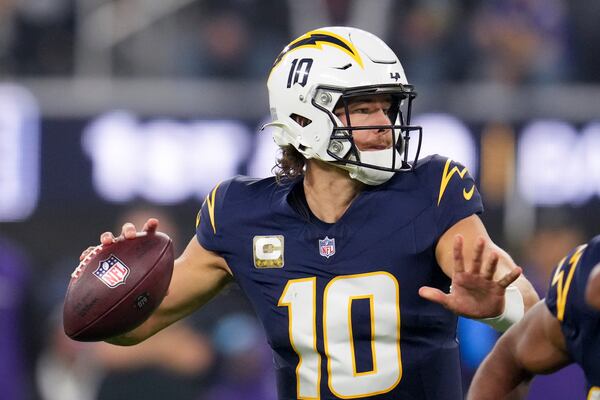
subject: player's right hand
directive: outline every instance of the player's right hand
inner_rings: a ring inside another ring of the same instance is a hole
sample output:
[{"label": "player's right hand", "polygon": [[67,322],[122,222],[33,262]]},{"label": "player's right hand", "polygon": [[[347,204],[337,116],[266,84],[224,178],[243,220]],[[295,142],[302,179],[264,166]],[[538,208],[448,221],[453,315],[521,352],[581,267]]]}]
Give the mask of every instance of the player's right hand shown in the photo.
[{"label": "player's right hand", "polygon": [[[118,240],[131,239],[135,239],[138,233],[136,228],[134,224],[130,222],[126,222],[122,227],[122,231],[118,237],[115,237],[112,232],[105,232],[101,234],[100,239],[101,246],[108,246],[114,243]],[[144,225],[141,232],[155,232],[157,229],[159,223],[158,219],[154,218],[149,218]],[[98,246],[91,246],[84,250],[80,256],[80,261],[82,261]]]}]

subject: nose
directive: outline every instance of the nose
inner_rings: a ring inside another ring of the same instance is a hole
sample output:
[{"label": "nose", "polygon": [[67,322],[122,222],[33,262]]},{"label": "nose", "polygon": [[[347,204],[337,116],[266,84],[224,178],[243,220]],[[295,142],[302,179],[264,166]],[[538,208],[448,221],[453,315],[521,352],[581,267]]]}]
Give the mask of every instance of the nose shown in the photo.
[{"label": "nose", "polygon": [[[391,121],[388,115],[383,108],[379,108],[374,114],[373,125],[391,125]],[[389,131],[389,129],[385,129],[381,128],[377,131],[382,133],[385,132]]]}]

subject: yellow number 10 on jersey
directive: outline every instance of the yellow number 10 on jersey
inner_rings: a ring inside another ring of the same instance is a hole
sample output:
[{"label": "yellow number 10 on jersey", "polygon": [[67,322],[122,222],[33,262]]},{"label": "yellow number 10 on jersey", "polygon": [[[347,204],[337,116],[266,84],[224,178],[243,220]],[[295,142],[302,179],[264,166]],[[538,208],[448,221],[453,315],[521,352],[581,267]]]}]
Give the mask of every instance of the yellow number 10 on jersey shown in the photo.
[{"label": "yellow number 10 on jersey", "polygon": [[[390,392],[399,382],[402,376],[402,368],[400,346],[400,326],[399,285],[394,276],[386,272],[374,272],[363,274],[340,276],[333,279],[326,286],[323,296],[323,338],[325,353],[327,360],[328,384],[330,391],[341,399],[357,398]],[[279,300],[278,305],[288,307],[290,343],[300,359],[296,369],[298,399],[320,399],[321,356],[317,349],[316,308],[316,277],[289,280]],[[372,370],[357,373],[352,324],[352,302],[358,299],[368,299],[370,307]]]}]

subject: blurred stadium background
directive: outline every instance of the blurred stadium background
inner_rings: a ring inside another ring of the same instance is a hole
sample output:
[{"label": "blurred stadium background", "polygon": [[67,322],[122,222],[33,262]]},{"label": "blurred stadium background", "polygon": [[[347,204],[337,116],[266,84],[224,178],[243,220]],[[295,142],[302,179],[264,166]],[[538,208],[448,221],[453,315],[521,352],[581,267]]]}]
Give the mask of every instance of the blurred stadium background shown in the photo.
[{"label": "blurred stadium background", "polygon": [[[599,225],[600,165],[600,50],[600,3],[580,0],[426,0],[0,0],[0,400],[212,399],[275,399],[274,386],[266,343],[240,291],[234,285],[204,310],[143,347],[117,351],[101,344],[80,345],[66,340],[60,329],[60,306],[69,277],[83,248],[96,243],[102,230],[118,231],[124,219],[142,221],[149,214],[160,216],[164,231],[177,238],[180,250],[194,233],[195,215],[206,193],[216,183],[235,174],[268,176],[275,159],[275,147],[268,132],[258,132],[268,115],[266,76],[276,55],[294,37],[310,29],[330,25],[353,25],[381,36],[395,49],[417,91],[416,121],[424,127],[424,153],[441,153],[463,162],[477,178],[487,211],[483,217],[494,240],[510,251],[542,294],[552,267],[568,249],[596,234]],[[465,386],[497,336],[481,324],[461,320],[460,330]],[[573,366],[560,374],[535,380],[529,399],[584,398],[581,372]]]}]

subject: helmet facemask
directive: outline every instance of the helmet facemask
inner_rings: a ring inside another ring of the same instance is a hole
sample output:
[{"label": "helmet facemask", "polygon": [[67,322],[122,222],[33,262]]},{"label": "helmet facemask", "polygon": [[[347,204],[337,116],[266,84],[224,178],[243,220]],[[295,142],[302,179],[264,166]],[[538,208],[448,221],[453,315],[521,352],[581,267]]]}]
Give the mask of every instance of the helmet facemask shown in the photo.
[{"label": "helmet facemask", "polygon": [[[329,139],[327,154],[334,159],[333,163],[349,171],[351,177],[372,185],[380,184],[388,180],[396,172],[412,171],[416,166],[420,151],[422,136],[422,128],[410,125],[412,102],[416,95],[410,85],[393,84],[354,88],[341,90],[333,87],[321,87],[316,90],[316,94],[312,100],[313,106],[326,113],[331,120],[333,127]],[[368,125],[353,126],[351,122],[349,104],[357,98],[373,96],[384,95],[389,96],[391,105],[387,116],[392,123],[388,125]],[[381,150],[360,150],[355,142],[353,132],[363,130],[385,130],[390,132],[392,137],[392,144],[389,148]],[[411,136],[414,130],[417,135],[416,151],[412,160],[408,160]],[[339,99],[336,106],[332,109],[323,105],[323,99],[332,99],[334,92]],[[334,111],[342,107],[348,124],[344,126]]]}]

